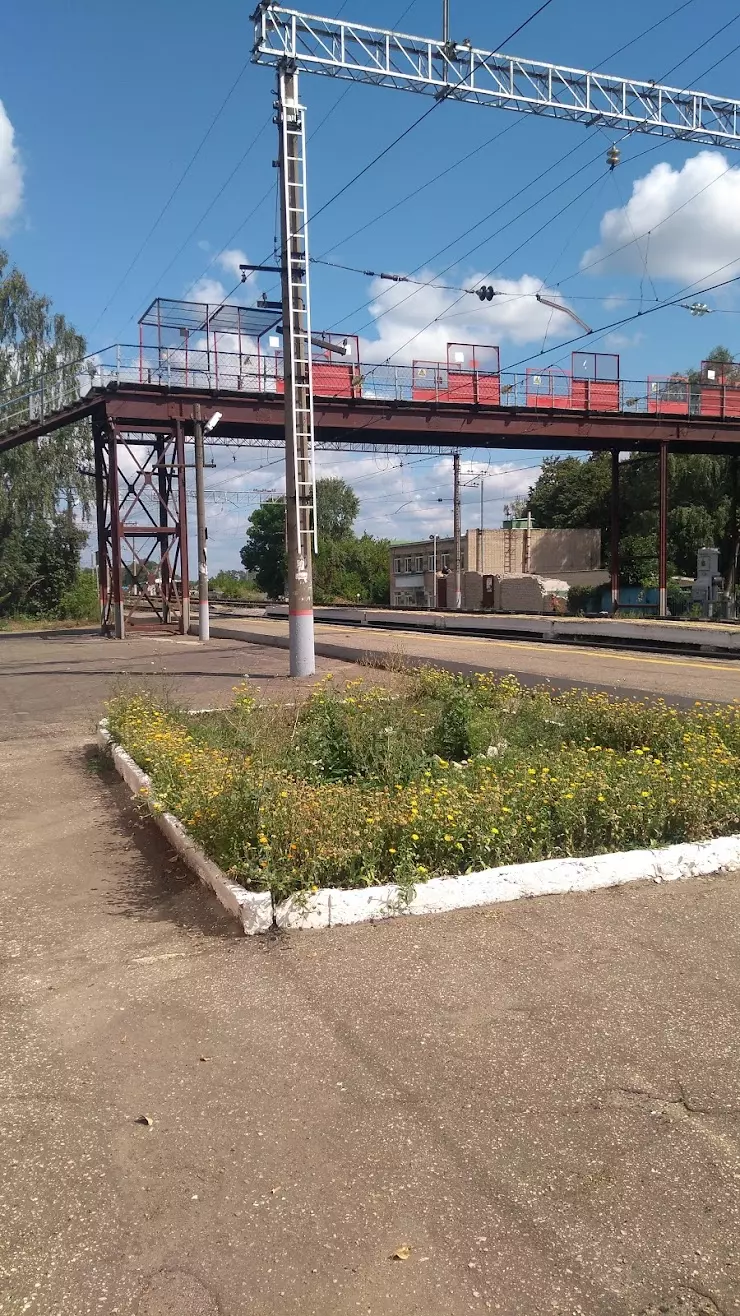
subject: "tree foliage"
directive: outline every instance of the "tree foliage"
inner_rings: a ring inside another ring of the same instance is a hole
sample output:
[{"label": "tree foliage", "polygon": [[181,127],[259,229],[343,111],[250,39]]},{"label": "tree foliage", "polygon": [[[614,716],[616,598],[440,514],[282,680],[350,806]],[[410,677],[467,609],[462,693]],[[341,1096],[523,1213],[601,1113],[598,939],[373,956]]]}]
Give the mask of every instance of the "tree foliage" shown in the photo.
[{"label": "tree foliage", "polygon": [[336,541],[352,535],[354,523],[359,513],[360,507],[359,499],[349,484],[339,477],[325,477],[318,480],[316,486],[317,520],[318,538]]},{"label": "tree foliage", "polygon": [[260,593],[255,582],[245,571],[231,570],[222,570],[211,577],[210,586],[213,592],[219,593],[228,599],[256,599]]},{"label": "tree foliage", "polygon": [[[732,578],[738,539],[733,524],[733,458],[708,454],[669,455],[668,574],[695,575],[697,550],[706,546],[719,546],[722,566],[729,583]],[[545,459],[540,477],[529,493],[528,508],[536,525],[542,528],[602,528],[604,563],[610,565],[609,525],[610,521],[611,461],[610,453],[592,453],[585,461],[574,457]],[[623,584],[653,585],[657,577],[658,535],[658,455],[634,453],[620,464],[620,577]],[[718,345],[706,359],[731,363],[734,358],[728,349]],[[682,373],[697,388],[701,372],[693,370]]]},{"label": "tree foliage", "polygon": [[[313,564],[314,596],[317,603],[345,601],[381,604],[389,600],[388,559],[389,542],[367,535],[355,536],[353,526],[360,509],[359,499],[349,484],[340,478],[328,477],[317,481],[316,489],[319,550]],[[271,598],[283,597],[287,591],[285,541],[285,506],[283,501],[271,500],[260,507],[250,516],[247,540],[239,553],[243,566],[254,574],[257,586]]]},{"label": "tree foliage", "polygon": [[387,604],[389,600],[389,541],[377,539],[367,534],[357,537],[351,535],[335,540],[327,539],[319,542],[319,552],[315,561],[314,588],[316,602],[327,604],[342,601],[376,605]]},{"label": "tree foliage", "polygon": [[239,553],[244,568],[253,573],[257,586],[273,600],[286,593],[285,506],[283,501],[271,499],[260,506],[250,516],[246,542]]},{"label": "tree foliage", "polygon": [[[63,591],[69,588],[78,570],[80,550],[87,536],[76,519],[89,510],[90,480],[84,473],[91,460],[90,428],[87,422],[65,428],[36,442],[30,442],[0,456],[0,612],[27,611],[33,613],[57,610]],[[9,267],[7,254],[0,250],[0,431],[10,415],[14,425],[37,414],[42,387],[47,408],[61,406],[77,395],[77,371],[86,343],[59,314],[53,313],[49,299],[33,292],[21,271]]]}]

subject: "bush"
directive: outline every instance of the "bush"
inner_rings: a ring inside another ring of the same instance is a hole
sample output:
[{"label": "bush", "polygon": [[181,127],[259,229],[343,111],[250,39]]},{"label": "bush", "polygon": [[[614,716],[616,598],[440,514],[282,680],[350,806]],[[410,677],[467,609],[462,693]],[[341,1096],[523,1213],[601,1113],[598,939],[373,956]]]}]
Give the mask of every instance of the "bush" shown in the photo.
[{"label": "bush", "polygon": [[740,830],[740,706],[698,705],[684,713],[659,702],[647,703],[576,690],[559,694],[522,688],[514,678],[463,677],[428,669],[406,677],[398,694],[354,684],[338,692],[325,680],[299,708],[259,707],[246,688],[225,713],[192,716],[164,705],[147,694],[119,695],[110,704],[110,731],[151,776],[158,807],[173,810],[211,857],[245,886],[272,890],[277,897],[322,886],[356,886],[389,881],[406,882],[515,862],[697,840]]},{"label": "bush", "polygon": [[590,613],[599,613],[602,609],[603,586],[573,585],[568,589],[567,612],[574,615],[582,615]]},{"label": "bush", "polygon": [[96,572],[90,569],[81,569],[69,588],[62,593],[57,610],[57,617],[62,620],[97,621],[100,616],[100,606],[97,577]]}]

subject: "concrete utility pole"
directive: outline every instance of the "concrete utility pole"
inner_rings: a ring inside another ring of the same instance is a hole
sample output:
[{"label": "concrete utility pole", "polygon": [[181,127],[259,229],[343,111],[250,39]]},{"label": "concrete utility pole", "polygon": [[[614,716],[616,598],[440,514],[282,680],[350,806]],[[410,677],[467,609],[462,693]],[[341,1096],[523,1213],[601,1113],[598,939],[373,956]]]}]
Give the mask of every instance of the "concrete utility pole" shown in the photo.
[{"label": "concrete utility pole", "polygon": [[278,69],[278,102],[279,151],[285,412],[286,527],[288,572],[290,675],[299,677],[315,674],[312,562],[316,522],[314,468],[311,338],[309,304],[304,112],[298,101],[298,76],[294,66],[283,60]]},{"label": "concrete utility pole", "polygon": [[204,470],[205,461],[203,427],[200,404],[194,404],[193,414],[194,424],[194,432],[197,538],[199,605],[199,639],[204,642],[210,639],[209,614],[207,552],[207,531],[205,515]]},{"label": "concrete utility pole", "polygon": [[454,609],[459,612],[462,608],[462,562],[461,539],[461,501],[460,478],[460,455],[457,451],[453,456],[453,474],[454,478],[453,499],[453,525],[455,572],[455,590]]}]

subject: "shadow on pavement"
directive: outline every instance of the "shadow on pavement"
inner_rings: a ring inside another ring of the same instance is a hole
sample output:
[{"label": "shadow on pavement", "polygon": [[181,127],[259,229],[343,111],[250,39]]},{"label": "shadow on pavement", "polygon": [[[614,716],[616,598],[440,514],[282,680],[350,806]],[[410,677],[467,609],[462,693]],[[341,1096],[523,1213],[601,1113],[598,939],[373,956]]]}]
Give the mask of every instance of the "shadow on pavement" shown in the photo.
[{"label": "shadow on pavement", "polygon": [[[170,848],[149,817],[138,809],[128,789],[104,755],[92,744],[82,750],[83,767],[91,774],[98,777],[104,797],[110,841],[110,849],[106,872],[110,882],[105,901],[113,913],[121,917],[168,922],[214,938],[244,940],[240,927]],[[71,766],[80,767],[80,752],[74,751],[67,755]],[[138,852],[141,862],[132,862],[131,847]]]}]

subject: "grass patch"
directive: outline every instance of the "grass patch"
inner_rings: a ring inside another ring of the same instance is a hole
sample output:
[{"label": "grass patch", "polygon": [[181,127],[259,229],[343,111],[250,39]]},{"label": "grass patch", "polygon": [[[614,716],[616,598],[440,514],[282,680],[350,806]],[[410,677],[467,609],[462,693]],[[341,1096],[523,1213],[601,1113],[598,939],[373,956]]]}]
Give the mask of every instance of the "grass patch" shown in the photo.
[{"label": "grass patch", "polygon": [[54,631],[84,629],[88,629],[94,624],[99,625],[99,612],[95,617],[83,618],[58,618],[41,615],[14,615],[0,619],[0,633],[17,633],[43,631]]},{"label": "grass patch", "polygon": [[300,706],[259,705],[247,685],[238,688],[228,710],[193,716],[147,693],[119,693],[109,703],[110,732],[151,776],[158,807],[175,812],[204,850],[233,877],[251,889],[270,889],[277,897],[327,886],[359,887],[392,881],[411,884],[436,876],[552,857],[585,855],[704,839],[740,830],[740,706],[697,705],[684,713],[661,702],[642,702],[577,690],[560,694],[523,688],[513,677],[461,676],[427,668],[400,678],[393,691],[356,682],[338,691],[327,677]]}]

